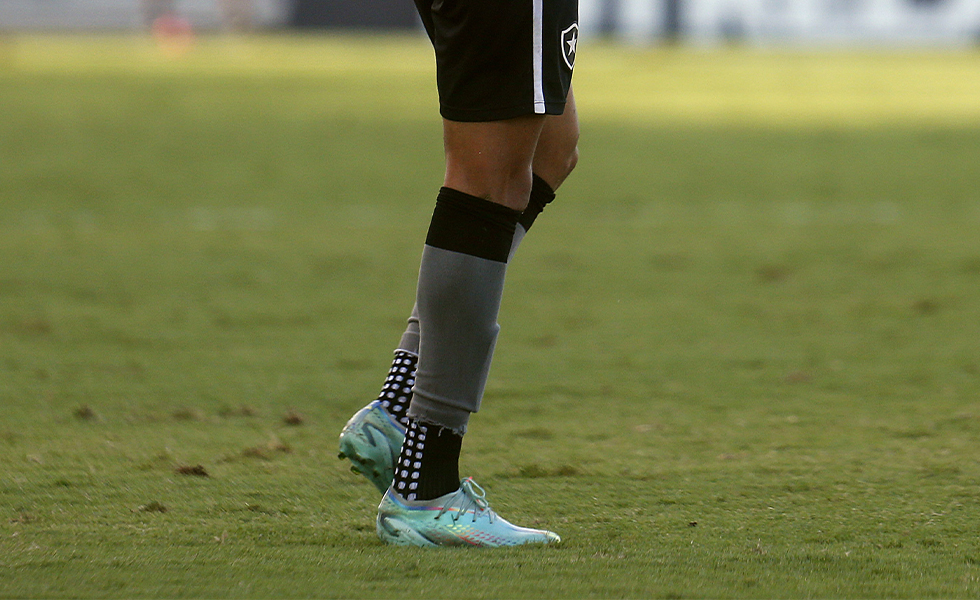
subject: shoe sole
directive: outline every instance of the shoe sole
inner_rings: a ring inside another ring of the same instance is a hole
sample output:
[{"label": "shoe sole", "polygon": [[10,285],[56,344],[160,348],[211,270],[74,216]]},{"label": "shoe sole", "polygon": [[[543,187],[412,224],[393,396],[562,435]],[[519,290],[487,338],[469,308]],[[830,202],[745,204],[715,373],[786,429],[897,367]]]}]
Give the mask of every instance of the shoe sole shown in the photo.
[{"label": "shoe sole", "polygon": [[[351,461],[351,472],[365,476],[382,492],[388,489],[390,482],[383,471],[383,467],[378,466],[375,460],[361,453],[355,442],[348,438],[340,439],[338,459]],[[397,456],[391,456],[391,465],[397,460]],[[385,439],[382,432],[378,431],[378,435]]]}]

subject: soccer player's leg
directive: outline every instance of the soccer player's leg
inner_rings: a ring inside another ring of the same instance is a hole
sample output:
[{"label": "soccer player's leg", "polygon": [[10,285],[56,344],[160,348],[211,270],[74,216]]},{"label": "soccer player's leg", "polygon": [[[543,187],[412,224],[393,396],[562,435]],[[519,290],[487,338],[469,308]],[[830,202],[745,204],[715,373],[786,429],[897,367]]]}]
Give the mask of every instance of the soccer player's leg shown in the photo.
[{"label": "soccer player's leg", "polygon": [[[511,526],[490,510],[482,490],[470,479],[460,481],[458,460],[469,416],[479,410],[499,327],[496,322],[508,259],[519,238],[554,195],[554,191],[574,165],[577,120],[565,120],[548,129],[537,165],[534,161],[547,123],[545,115],[564,114],[577,45],[576,0],[506,0],[490,3],[466,0],[436,8],[429,0],[415,0],[435,50],[447,166],[445,184],[439,194],[424,247],[417,290],[418,360],[405,435],[394,470],[394,478],[379,507],[376,531],[388,543],[422,545],[502,545],[557,542],[555,534]],[[533,174],[538,165],[547,172],[544,176]]]},{"label": "soccer player's leg", "polygon": [[537,144],[532,162],[533,182],[528,202],[519,220],[511,252],[512,257],[526,234],[547,205],[555,199],[555,193],[576,166],[578,161],[578,151],[579,127],[576,107],[571,88],[569,88],[565,110],[561,115],[547,115]]},{"label": "soccer player's leg", "polygon": [[[409,317],[407,327],[400,341],[387,377],[378,398],[359,411],[350,419],[340,435],[340,458],[351,460],[352,470],[365,476],[384,494],[393,479],[393,465],[402,445],[407,421],[406,412],[411,400],[418,358],[419,338],[419,321],[417,305]],[[548,203],[554,199],[556,190],[575,167],[578,155],[577,145],[579,129],[573,96],[570,90],[564,114],[545,116],[532,158],[533,179],[527,203],[518,221],[512,241],[508,261],[513,257],[527,232]],[[453,180],[464,178],[457,173],[472,169],[473,165],[465,164],[466,159],[457,152],[458,160],[452,161]],[[453,145],[474,144],[473,135],[465,135]],[[451,123],[447,126],[454,130],[458,128]]]},{"label": "soccer player's leg", "polygon": [[542,179],[552,190],[556,192],[578,163],[578,143],[580,131],[576,106],[572,89],[569,88],[564,111],[561,115],[547,115],[535,151],[532,163],[534,174]]},{"label": "soccer player's leg", "polygon": [[531,162],[545,118],[540,115],[483,123],[462,123],[446,120],[444,126],[447,162],[445,185],[440,192],[426,241],[420,270],[417,301],[421,331],[420,357],[411,406],[407,435],[396,465],[394,479],[379,508],[376,531],[386,543],[427,546],[450,545],[496,546],[559,541],[557,534],[513,526],[490,509],[481,490],[471,479],[460,481],[458,462],[463,438],[471,414],[478,411],[485,387],[498,331],[497,317],[513,235],[532,188]]},{"label": "soccer player's leg", "polygon": [[[419,392],[419,400],[411,408],[408,436],[400,453],[392,489],[386,493],[379,508],[377,532],[386,543],[422,546],[468,545],[489,546],[559,542],[560,538],[552,532],[517,527],[496,515],[486,502],[482,490],[469,478],[456,489],[454,483],[459,477],[458,460],[462,442],[462,432],[445,426],[447,422],[465,425],[468,415],[463,412],[459,422],[445,421],[447,407],[426,400],[426,392]],[[527,149],[534,132],[533,128],[521,129],[521,120],[488,125],[467,125],[446,121],[447,185],[466,189],[471,195],[500,200],[510,193],[511,207],[519,207],[527,184],[526,155],[513,149]],[[577,164],[579,128],[573,95],[570,90],[563,114],[546,116],[534,143],[530,164],[533,174],[528,199],[516,225],[510,254],[511,258],[524,235]],[[518,134],[508,139],[500,134],[515,126]],[[423,415],[434,406],[436,417],[430,420]],[[507,164],[494,164],[509,152],[511,156]],[[473,404],[466,411],[474,412],[479,405],[479,395]],[[501,174],[511,173],[511,181],[501,181]],[[424,388],[428,383],[424,374],[419,385]],[[485,370],[480,374],[484,382],[487,374]],[[487,358],[487,368],[492,350],[491,345]]]},{"label": "soccer player's leg", "polygon": [[[502,121],[483,123],[461,123],[445,120],[446,171],[444,192],[440,194],[440,200],[444,205],[442,213],[451,214],[455,201],[463,205],[470,201],[477,209],[488,208],[491,221],[495,218],[492,212],[510,211],[505,220],[519,218],[531,195],[533,184],[531,170],[531,161],[544,121],[544,116],[529,116]],[[401,340],[379,398],[356,413],[348,422],[340,434],[340,458],[350,460],[354,471],[363,474],[383,493],[393,479],[393,461],[401,448],[407,422],[406,411],[412,398],[419,352],[419,318],[417,304]],[[509,259],[518,225],[508,224],[502,235],[507,236],[504,263]],[[469,236],[477,235],[463,228],[459,233]],[[496,308],[492,308],[495,324]],[[459,226],[465,227],[472,225],[467,222]]]}]

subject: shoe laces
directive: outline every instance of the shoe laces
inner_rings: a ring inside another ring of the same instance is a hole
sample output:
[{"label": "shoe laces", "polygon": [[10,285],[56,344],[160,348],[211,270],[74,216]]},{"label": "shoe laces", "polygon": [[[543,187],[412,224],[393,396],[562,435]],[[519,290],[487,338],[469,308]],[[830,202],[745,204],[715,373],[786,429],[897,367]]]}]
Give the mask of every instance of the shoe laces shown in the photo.
[{"label": "shoe laces", "polygon": [[441,509],[435,518],[439,519],[443,514],[449,513],[454,522],[458,521],[465,513],[472,512],[474,522],[485,513],[491,523],[493,523],[497,515],[490,509],[485,490],[469,477],[461,481],[461,493],[457,493]]}]

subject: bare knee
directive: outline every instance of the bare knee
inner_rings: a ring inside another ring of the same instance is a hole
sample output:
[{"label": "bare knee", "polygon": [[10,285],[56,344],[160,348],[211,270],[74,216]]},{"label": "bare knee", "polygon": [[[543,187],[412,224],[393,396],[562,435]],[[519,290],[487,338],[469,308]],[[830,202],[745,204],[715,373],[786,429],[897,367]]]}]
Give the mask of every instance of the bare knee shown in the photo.
[{"label": "bare knee", "polygon": [[532,160],[544,120],[543,116],[536,115],[502,121],[475,123],[444,122],[444,133],[447,164],[445,186],[519,210],[525,209],[532,182]]},{"label": "bare knee", "polygon": [[459,191],[519,210],[523,210],[532,185],[532,171],[529,164],[518,162],[484,161],[480,155],[474,161],[472,156],[457,156],[447,153],[447,163],[445,185]]},{"label": "bare knee", "polygon": [[534,173],[546,181],[553,190],[557,189],[577,166],[579,158],[578,139],[578,132],[576,128],[569,131],[565,131],[559,136],[553,135],[541,141],[535,154],[533,165]]},{"label": "bare knee", "polygon": [[[576,143],[568,154],[565,165],[565,177],[571,174],[571,173],[576,167],[578,163],[579,159],[579,149],[577,143]],[[577,135],[576,140],[577,142]]]},{"label": "bare knee", "polygon": [[554,181],[552,185],[553,189],[557,189],[577,166],[579,158],[579,151],[576,143],[569,148],[560,157],[557,157],[554,165],[549,172]]}]

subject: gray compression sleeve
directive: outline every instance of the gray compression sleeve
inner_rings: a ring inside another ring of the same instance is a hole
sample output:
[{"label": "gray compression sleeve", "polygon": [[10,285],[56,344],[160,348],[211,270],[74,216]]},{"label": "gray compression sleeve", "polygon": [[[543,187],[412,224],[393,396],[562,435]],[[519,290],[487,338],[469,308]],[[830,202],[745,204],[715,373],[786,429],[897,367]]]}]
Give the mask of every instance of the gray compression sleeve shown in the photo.
[{"label": "gray compression sleeve", "polygon": [[464,433],[470,414],[478,411],[486,383],[499,327],[497,321],[506,270],[505,263],[425,245],[420,270],[417,303],[421,335],[420,358],[409,417],[446,427],[458,433]]},{"label": "gray compression sleeve", "polygon": [[[413,308],[412,312],[408,320],[406,329],[403,334],[399,343],[397,350],[405,351],[415,355],[419,354],[420,333],[418,306],[417,303]],[[509,256],[509,260],[513,259],[520,244],[527,232],[525,228],[520,224],[515,227],[515,232]]]}]

